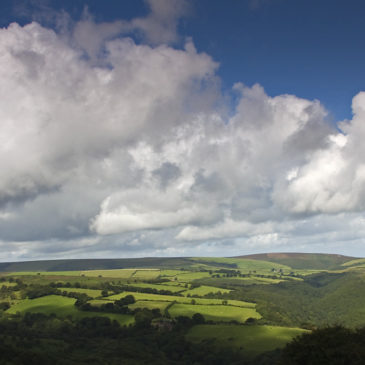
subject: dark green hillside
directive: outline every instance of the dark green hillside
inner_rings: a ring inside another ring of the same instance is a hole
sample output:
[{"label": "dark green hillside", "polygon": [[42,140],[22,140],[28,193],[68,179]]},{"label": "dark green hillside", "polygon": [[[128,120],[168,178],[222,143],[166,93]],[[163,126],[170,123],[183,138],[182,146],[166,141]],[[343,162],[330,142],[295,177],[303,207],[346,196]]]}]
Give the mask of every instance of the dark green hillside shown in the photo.
[{"label": "dark green hillside", "polygon": [[238,256],[237,258],[242,258],[254,260],[262,260],[281,264],[289,266],[294,269],[298,269],[329,270],[339,269],[343,263],[356,259],[352,257],[334,254],[301,253],[264,253],[262,254],[258,254],[242,256]]},{"label": "dark green hillside", "polygon": [[224,295],[227,299],[244,298],[244,300],[257,302],[257,311],[271,323],[293,326],[306,327],[313,327],[340,324],[351,327],[365,326],[365,289],[364,274],[352,272],[342,273],[323,273],[306,276],[303,281],[289,281],[280,283],[276,285],[257,285],[241,287],[235,287],[235,291]]}]

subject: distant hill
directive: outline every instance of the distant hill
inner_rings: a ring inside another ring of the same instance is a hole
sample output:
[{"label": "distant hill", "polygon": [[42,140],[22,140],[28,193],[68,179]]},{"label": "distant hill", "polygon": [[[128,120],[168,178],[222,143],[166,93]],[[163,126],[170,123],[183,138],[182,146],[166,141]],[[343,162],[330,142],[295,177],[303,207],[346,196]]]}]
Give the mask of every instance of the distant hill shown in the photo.
[{"label": "distant hill", "polygon": [[240,256],[233,258],[191,258],[187,257],[165,258],[154,257],[140,258],[106,259],[80,259],[31,261],[0,263],[0,272],[54,271],[70,271],[101,270],[131,268],[167,268],[176,269],[196,267],[197,263],[208,264],[218,267],[227,268],[227,267],[236,268],[241,267],[236,259],[245,259],[246,266],[250,264],[248,260],[264,261],[262,264],[267,266],[268,262],[275,263],[288,266],[294,269],[325,270],[343,269],[347,266],[340,266],[345,263],[352,267],[352,262],[355,258],[354,265],[359,263],[359,258],[330,254],[287,253],[286,253],[266,253],[259,254]]},{"label": "distant hill", "polygon": [[135,258],[113,259],[79,259],[57,260],[32,261],[18,262],[0,263],[0,272],[16,272],[39,271],[71,271],[94,270],[123,269],[126,268],[134,268],[138,267],[143,268],[158,268],[162,267],[167,268],[178,268],[189,267],[192,263],[186,258],[165,258],[152,257],[148,258]]},{"label": "distant hill", "polygon": [[256,254],[235,257],[239,258],[255,260],[262,260],[286,265],[291,267],[294,269],[309,269],[328,270],[332,270],[341,268],[341,265],[349,261],[356,259],[355,257],[352,257],[335,254],[302,253],[264,253],[260,254]]}]

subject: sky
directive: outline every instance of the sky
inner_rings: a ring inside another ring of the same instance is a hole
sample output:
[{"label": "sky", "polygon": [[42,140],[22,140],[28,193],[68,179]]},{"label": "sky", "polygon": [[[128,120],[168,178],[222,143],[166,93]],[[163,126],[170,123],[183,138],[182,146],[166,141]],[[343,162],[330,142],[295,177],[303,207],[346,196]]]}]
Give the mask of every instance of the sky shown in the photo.
[{"label": "sky", "polygon": [[69,258],[99,258],[164,256],[234,256],[262,252],[316,252],[365,257],[365,73],[362,68],[365,63],[365,5],[362,1],[262,0],[134,0],[116,1],[2,0],[0,8],[0,261],[12,261]]}]

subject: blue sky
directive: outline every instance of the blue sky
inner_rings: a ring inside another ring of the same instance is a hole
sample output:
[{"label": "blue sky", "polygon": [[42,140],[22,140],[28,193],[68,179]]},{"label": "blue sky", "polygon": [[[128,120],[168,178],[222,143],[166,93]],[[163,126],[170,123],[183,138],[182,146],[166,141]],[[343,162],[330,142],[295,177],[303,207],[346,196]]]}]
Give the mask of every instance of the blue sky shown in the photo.
[{"label": "blue sky", "polygon": [[217,255],[228,256],[272,251],[330,252],[364,257],[365,231],[365,153],[363,142],[365,137],[364,6],[362,1],[303,1],[275,0],[215,1],[201,0],[89,1],[3,0],[0,6],[0,72],[2,97],[0,101],[0,261],[48,258]]},{"label": "blue sky", "polygon": [[[198,50],[209,53],[220,65],[218,73],[221,77],[223,87],[228,90],[238,81],[248,85],[260,83],[271,96],[287,93],[310,99],[319,99],[330,112],[336,121],[351,117],[351,99],[358,92],[362,90],[365,80],[363,69],[365,61],[365,50],[364,43],[365,25],[364,18],[365,4],[359,0],[344,1],[340,0],[307,1],[301,0],[248,0],[236,1],[198,0],[190,2],[190,12],[179,24],[180,41],[174,45],[180,46],[186,37],[192,37]],[[77,0],[73,1],[16,1],[4,0],[2,4],[1,26],[5,26],[11,21],[16,20],[23,24],[32,19],[41,6],[49,6],[54,9],[67,11],[75,19],[79,18],[86,5],[98,22],[113,21],[120,19],[128,19],[148,13],[148,6],[141,0],[109,1],[105,2]],[[22,13],[19,9],[28,10]]]}]

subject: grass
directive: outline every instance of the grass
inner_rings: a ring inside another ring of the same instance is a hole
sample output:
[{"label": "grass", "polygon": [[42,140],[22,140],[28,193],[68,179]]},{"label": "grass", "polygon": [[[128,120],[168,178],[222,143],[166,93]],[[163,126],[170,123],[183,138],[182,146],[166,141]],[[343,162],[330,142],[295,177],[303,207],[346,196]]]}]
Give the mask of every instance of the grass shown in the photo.
[{"label": "grass", "polygon": [[51,272],[39,271],[40,272],[34,271],[25,271],[23,272],[15,272],[7,273],[7,276],[81,276],[82,271],[55,271]]},{"label": "grass", "polygon": [[4,286],[6,287],[10,287],[15,286],[18,284],[14,282],[2,281],[4,282],[0,282],[0,288]]},{"label": "grass", "polygon": [[174,293],[182,292],[182,291],[186,290],[186,288],[182,286],[174,285],[154,284],[144,283],[131,283],[130,285],[134,287],[147,288],[155,289],[160,290],[166,290],[170,291]]},{"label": "grass", "polygon": [[161,270],[160,275],[162,277],[173,277],[179,274],[184,273],[184,271],[180,270]]},{"label": "grass", "polygon": [[[289,266],[282,264],[266,261],[261,261],[248,259],[232,258],[219,258],[211,257],[213,258],[205,257],[198,258],[193,258],[193,260],[212,264],[214,263],[227,265],[227,270],[228,269],[239,270],[243,273],[247,273],[250,271],[255,271],[259,274],[265,274],[270,273],[273,268],[277,269],[281,269],[286,271],[290,271],[292,270]],[[230,267],[228,265],[232,265]]]},{"label": "grass", "polygon": [[135,273],[136,269],[114,269],[110,270],[98,270],[82,271],[82,274],[86,276],[97,277],[102,276],[100,277],[116,278],[127,279],[131,278],[134,273]]},{"label": "grass", "polygon": [[339,255],[331,254],[305,253],[269,253],[267,254],[256,254],[247,256],[242,258],[268,261],[281,264],[287,265],[294,269],[311,269],[330,270],[334,270],[340,268],[342,264],[358,258]]},{"label": "grass", "polygon": [[92,298],[96,298],[101,296],[101,290],[93,289],[74,288],[57,288],[61,291],[72,292],[83,293],[87,295]]},{"label": "grass", "polygon": [[250,276],[252,277],[231,277],[228,279],[234,280],[238,280],[242,281],[245,285],[260,284],[277,284],[285,280],[284,279],[276,279],[264,277],[265,278],[254,276]]},{"label": "grass", "polygon": [[208,273],[210,272],[185,272],[178,274],[175,276],[179,282],[188,283],[194,280],[195,280],[212,276]]},{"label": "grass", "polygon": [[231,306],[217,305],[212,305],[184,304],[176,303],[168,309],[169,313],[172,317],[182,316],[186,316],[191,317],[196,313],[200,313],[204,316],[206,320],[221,321],[237,321],[243,323],[249,318],[254,318],[258,319],[262,316],[253,308],[244,308]]},{"label": "grass", "polygon": [[264,326],[253,325],[251,326],[246,325],[242,326],[236,325],[226,325],[221,324],[217,325],[198,325],[193,327],[189,332],[186,337],[190,342],[198,343],[204,340],[209,339],[215,340],[218,345],[224,347],[232,347],[238,349],[247,354],[254,356],[267,351],[271,351],[283,347],[295,337],[305,332],[309,332],[298,328],[294,328],[262,325]]},{"label": "grass", "polygon": [[110,303],[110,301],[102,299],[92,299],[87,302],[94,306],[101,306],[99,305]]},{"label": "grass", "polygon": [[365,265],[365,258],[360,258],[362,259],[357,259],[346,262],[341,265],[342,266],[346,267],[351,266],[361,265]]},{"label": "grass", "polygon": [[12,314],[29,312],[34,313],[42,313],[48,315],[54,313],[60,317],[65,317],[70,316],[77,319],[88,317],[102,316],[118,321],[122,325],[128,325],[135,322],[132,315],[92,312],[87,312],[79,311],[74,305],[76,299],[54,295],[50,295],[34,299],[24,299],[7,310],[7,313]]},{"label": "grass", "polygon": [[[192,299],[193,298],[175,296],[154,294],[145,293],[129,292],[124,292],[119,294],[118,294],[107,297],[105,299],[114,301],[122,298],[128,295],[133,295],[136,300],[160,301],[171,302],[183,303],[190,304]],[[194,298],[196,304],[209,305],[221,305],[223,300],[219,299],[212,299]],[[255,308],[255,303],[251,303],[237,300],[227,300],[227,304],[234,306],[246,308]]]},{"label": "grass", "polygon": [[146,280],[150,280],[155,279],[160,276],[160,270],[157,269],[153,270],[143,269],[141,270],[136,270],[132,277],[133,279]]},{"label": "grass", "polygon": [[161,301],[138,301],[133,304],[129,305],[128,307],[133,310],[139,308],[146,308],[151,310],[154,309],[160,309],[161,313],[163,313],[164,309],[170,304],[169,302]]},{"label": "grass", "polygon": [[194,295],[202,296],[206,295],[210,293],[216,293],[220,292],[223,293],[227,293],[231,292],[231,290],[225,289],[220,288],[211,286],[200,286],[200,287],[184,291],[182,294],[185,296],[189,295],[193,296]]}]

